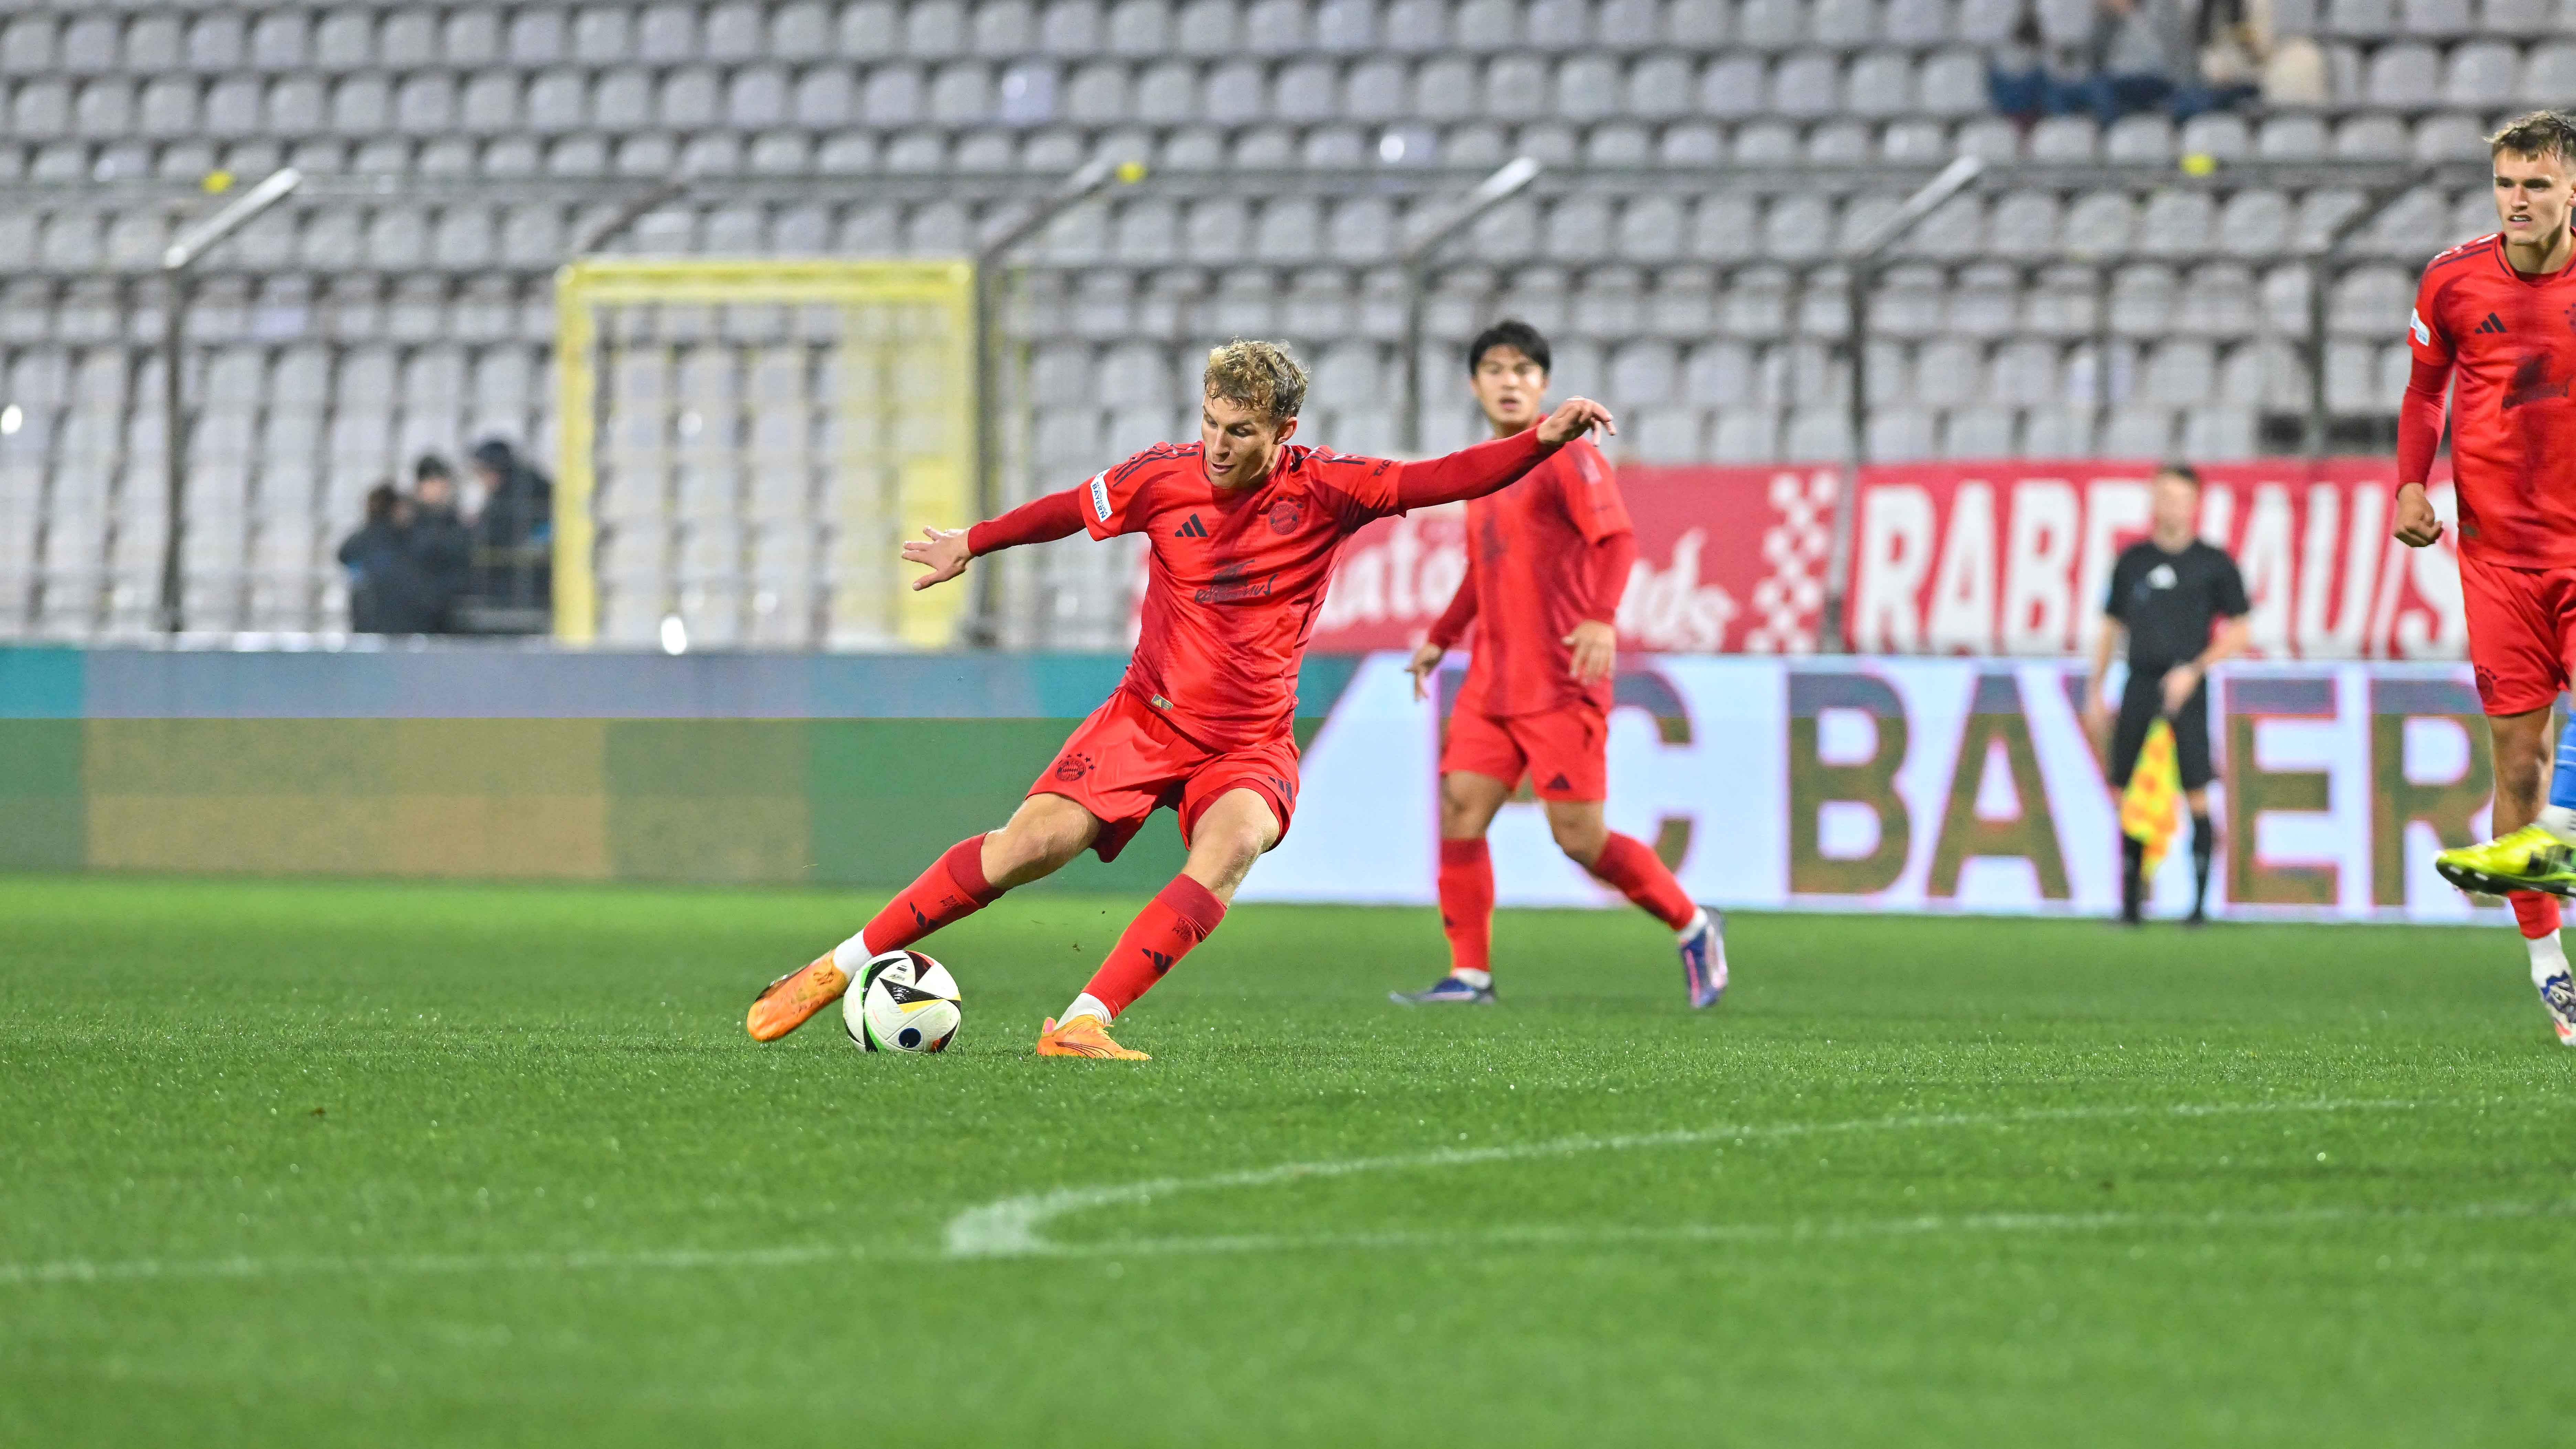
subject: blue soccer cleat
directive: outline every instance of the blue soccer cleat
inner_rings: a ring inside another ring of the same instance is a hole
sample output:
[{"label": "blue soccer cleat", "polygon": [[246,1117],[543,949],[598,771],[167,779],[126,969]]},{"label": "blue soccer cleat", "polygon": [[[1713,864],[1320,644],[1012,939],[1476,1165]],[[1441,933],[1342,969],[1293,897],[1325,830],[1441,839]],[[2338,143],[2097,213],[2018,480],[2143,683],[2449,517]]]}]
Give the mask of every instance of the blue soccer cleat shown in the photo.
[{"label": "blue soccer cleat", "polygon": [[1396,1004],[1413,1005],[1440,1004],[1471,1005],[1490,1005],[1496,1003],[1497,997],[1491,985],[1478,986],[1455,976],[1445,976],[1428,988],[1414,992],[1389,992],[1390,1000]]},{"label": "blue soccer cleat", "polygon": [[1704,908],[1697,929],[1680,939],[1678,947],[1690,1004],[1694,1009],[1704,1009],[1716,1005],[1725,992],[1729,978],[1724,948],[1722,912]]},{"label": "blue soccer cleat", "polygon": [[2543,1004],[2550,1016],[2559,1044],[2576,1049],[2576,981],[2564,968],[2537,984]]}]

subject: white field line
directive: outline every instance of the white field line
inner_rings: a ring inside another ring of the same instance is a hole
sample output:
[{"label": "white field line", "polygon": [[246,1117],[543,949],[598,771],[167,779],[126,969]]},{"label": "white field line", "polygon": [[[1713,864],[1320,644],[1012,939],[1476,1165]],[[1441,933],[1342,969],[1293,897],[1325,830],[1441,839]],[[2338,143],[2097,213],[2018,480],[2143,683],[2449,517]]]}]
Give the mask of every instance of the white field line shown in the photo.
[{"label": "white field line", "polygon": [[1820,1123],[1748,1124],[1609,1136],[1573,1136],[1540,1142],[1289,1164],[1188,1178],[1165,1178],[1015,1196],[967,1210],[949,1221],[943,1241],[951,1257],[1011,1257],[1063,1252],[1043,1237],[1042,1229],[1057,1218],[1102,1207],[1144,1204],[1176,1193],[1262,1186],[1367,1173],[1413,1171],[1606,1152],[1617,1153],[1842,1132],[2014,1126],[2029,1123],[2133,1117],[2195,1117],[2257,1112],[2406,1110],[2422,1104],[2400,1100],[2329,1100],[2298,1102],[2043,1109],[1997,1114],[1927,1114]]},{"label": "white field line", "polygon": [[2324,1099],[2320,1101],[2051,1109],[1995,1114],[1926,1114],[1819,1123],[1747,1124],[1318,1162],[1019,1196],[967,1210],[950,1221],[940,1247],[896,1247],[827,1243],[748,1248],[677,1248],[649,1250],[92,1260],[0,1261],[0,1287],[158,1280],[778,1269],[829,1263],[1017,1256],[1096,1257],[1484,1245],[1574,1246],[1618,1242],[1720,1242],[1967,1232],[2066,1232],[2137,1226],[2251,1226],[2339,1220],[2576,1216],[2576,1203],[2471,1205],[2416,1210],[2323,1208],[2252,1212],[2035,1214],[2000,1213],[1872,1219],[1629,1227],[1533,1225],[1412,1233],[1172,1238],[1061,1246],[1042,1237],[1041,1229],[1061,1216],[1098,1207],[1149,1202],[1174,1193],[1258,1186],[1371,1172],[1431,1169],[1612,1151],[1629,1151],[1847,1132],[2006,1127],[2032,1123],[2147,1117],[2181,1118],[2276,1112],[2393,1111],[2448,1104],[2436,1101]]}]

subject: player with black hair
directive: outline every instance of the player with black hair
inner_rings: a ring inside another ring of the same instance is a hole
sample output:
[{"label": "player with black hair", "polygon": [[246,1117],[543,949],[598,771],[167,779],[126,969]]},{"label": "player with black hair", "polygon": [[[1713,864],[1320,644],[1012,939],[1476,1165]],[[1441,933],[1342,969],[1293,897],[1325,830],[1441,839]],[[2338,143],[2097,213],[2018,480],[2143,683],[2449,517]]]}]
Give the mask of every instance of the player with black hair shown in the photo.
[{"label": "player with black hair", "polygon": [[[1714,1006],[1728,983],[1720,919],[1696,905],[1650,846],[1608,829],[1605,818],[1607,721],[1613,698],[1616,612],[1636,557],[1634,533],[1610,467],[1594,445],[1577,439],[1508,489],[1468,502],[1468,576],[1411,661],[1416,699],[1446,653],[1474,623],[1479,635],[1447,729],[1440,762],[1439,905],[1452,959],[1448,974],[1423,991],[1391,993],[1406,1004],[1493,1003],[1490,952],[1494,886],[1486,834],[1495,816],[1525,777],[1542,803],[1555,841],[1570,859],[1675,931],[1691,1006]],[[1543,335],[1523,321],[1502,321],[1476,336],[1466,355],[1469,384],[1496,438],[1512,436],[1542,416],[1552,354]]]}]

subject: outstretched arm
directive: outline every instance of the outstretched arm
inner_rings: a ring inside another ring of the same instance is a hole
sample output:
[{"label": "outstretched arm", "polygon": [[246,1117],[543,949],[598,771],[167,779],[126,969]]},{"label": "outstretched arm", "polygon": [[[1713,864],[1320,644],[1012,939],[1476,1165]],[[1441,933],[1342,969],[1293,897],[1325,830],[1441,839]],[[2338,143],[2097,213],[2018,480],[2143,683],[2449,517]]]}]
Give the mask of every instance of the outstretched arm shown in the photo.
[{"label": "outstretched arm", "polygon": [[2413,362],[2412,373],[2399,410],[2397,446],[2398,486],[2394,536],[2411,547],[2426,547],[2441,538],[2443,526],[2433,510],[2424,486],[2441,439],[2452,366],[2448,363],[2429,363],[2419,358]]},{"label": "outstretched arm", "polygon": [[1413,697],[1418,701],[1427,698],[1427,679],[1477,615],[1478,603],[1474,551],[1469,547],[1467,570],[1447,607],[1415,651],[1408,666],[1413,682]]},{"label": "outstretched arm", "polygon": [[1478,444],[1442,457],[1404,465],[1396,485],[1396,506],[1403,510],[1483,496],[1511,485],[1558,448],[1598,426],[1615,435],[1615,422],[1608,410],[1593,401],[1571,397],[1534,428],[1515,435]]},{"label": "outstretched arm", "polygon": [[914,580],[912,587],[917,591],[959,576],[971,558],[1010,547],[1055,540],[1083,531],[1080,489],[1073,489],[1041,497],[999,517],[962,530],[924,529],[925,541],[903,543],[902,555],[906,560],[927,566],[932,571]]}]

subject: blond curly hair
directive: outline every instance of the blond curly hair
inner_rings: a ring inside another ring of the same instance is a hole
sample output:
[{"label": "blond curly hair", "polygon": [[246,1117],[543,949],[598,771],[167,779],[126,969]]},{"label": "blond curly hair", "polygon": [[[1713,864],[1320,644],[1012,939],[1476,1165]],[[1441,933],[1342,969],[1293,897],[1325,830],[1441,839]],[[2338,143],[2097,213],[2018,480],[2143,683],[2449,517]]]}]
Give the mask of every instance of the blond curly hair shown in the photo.
[{"label": "blond curly hair", "polygon": [[1298,416],[1308,387],[1308,373],[1285,346],[1272,342],[1237,338],[1210,350],[1203,378],[1205,396],[1244,405],[1276,425]]}]

